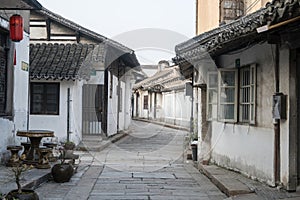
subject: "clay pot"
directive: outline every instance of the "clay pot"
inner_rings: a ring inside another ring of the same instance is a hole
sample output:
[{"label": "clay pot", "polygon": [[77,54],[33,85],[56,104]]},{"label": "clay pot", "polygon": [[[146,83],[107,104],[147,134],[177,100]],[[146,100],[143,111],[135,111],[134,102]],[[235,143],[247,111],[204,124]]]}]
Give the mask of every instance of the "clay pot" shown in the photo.
[{"label": "clay pot", "polygon": [[22,189],[22,193],[18,193],[18,190],[13,190],[11,191],[7,194],[6,199],[11,200],[17,199],[20,200],[39,200],[39,197],[35,191],[30,189]]},{"label": "clay pot", "polygon": [[51,172],[53,178],[55,182],[59,183],[68,182],[70,180],[74,173],[74,169],[72,165],[68,163],[63,163],[65,164],[56,164],[52,167]]}]

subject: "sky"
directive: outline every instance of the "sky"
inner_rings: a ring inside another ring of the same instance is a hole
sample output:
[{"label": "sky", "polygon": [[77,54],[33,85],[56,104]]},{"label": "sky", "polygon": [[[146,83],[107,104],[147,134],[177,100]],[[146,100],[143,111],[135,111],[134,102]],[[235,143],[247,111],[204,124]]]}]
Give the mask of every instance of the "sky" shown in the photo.
[{"label": "sky", "polygon": [[196,0],[38,0],[45,8],[84,27],[102,35],[117,41],[135,50],[137,56],[141,64],[156,64],[161,60],[171,60],[175,55],[174,51],[175,45],[192,38],[195,34],[196,8]]}]

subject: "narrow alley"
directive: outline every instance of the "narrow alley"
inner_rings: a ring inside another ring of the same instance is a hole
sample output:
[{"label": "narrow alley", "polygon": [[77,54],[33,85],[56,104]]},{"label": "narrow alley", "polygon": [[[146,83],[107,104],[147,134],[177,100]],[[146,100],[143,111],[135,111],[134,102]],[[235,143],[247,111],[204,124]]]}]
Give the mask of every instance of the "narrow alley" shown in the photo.
[{"label": "narrow alley", "polygon": [[196,199],[215,200],[227,198],[226,196],[190,163],[184,163],[184,138],[187,132],[144,122],[133,121],[129,135],[100,152],[80,152],[81,162],[77,172],[72,178],[70,182],[60,184],[50,181],[40,186],[36,190],[41,200],[54,199],[156,199]]}]

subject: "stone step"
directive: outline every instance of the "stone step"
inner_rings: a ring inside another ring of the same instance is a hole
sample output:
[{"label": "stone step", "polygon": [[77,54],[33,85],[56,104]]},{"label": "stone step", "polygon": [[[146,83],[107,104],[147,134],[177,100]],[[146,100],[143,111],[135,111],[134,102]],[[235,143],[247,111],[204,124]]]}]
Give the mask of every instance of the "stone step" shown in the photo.
[{"label": "stone step", "polygon": [[227,195],[229,196],[233,196],[243,194],[249,194],[254,192],[246,185],[240,181],[238,180],[237,175],[236,173],[226,170],[214,165],[199,165],[200,168],[207,177],[210,178],[213,183],[223,192]]}]

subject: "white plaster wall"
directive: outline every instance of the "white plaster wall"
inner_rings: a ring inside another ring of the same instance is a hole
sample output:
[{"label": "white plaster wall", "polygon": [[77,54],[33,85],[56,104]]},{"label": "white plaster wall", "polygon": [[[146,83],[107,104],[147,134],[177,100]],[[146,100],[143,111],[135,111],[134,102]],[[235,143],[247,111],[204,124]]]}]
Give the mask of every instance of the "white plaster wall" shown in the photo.
[{"label": "white plaster wall", "polygon": [[[117,128],[118,106],[117,108],[118,104],[117,88],[118,80],[116,76],[111,76],[111,73],[109,73],[108,88],[110,88],[110,83],[111,83],[110,79],[113,78],[113,87],[112,94],[110,94],[110,90],[108,90],[108,105],[107,120],[107,135],[109,136],[113,135],[117,133]],[[109,98],[110,96],[113,98]]]},{"label": "white plaster wall", "polygon": [[191,101],[189,97],[185,96],[185,92],[183,90],[179,91],[175,91],[166,93],[163,93],[163,99],[164,99],[163,103],[162,108],[164,115],[164,120],[167,124],[168,123],[188,128],[190,125],[191,105]]},{"label": "white plaster wall", "polygon": [[[59,115],[30,115],[30,129],[37,129],[52,130],[57,138],[59,142],[64,142],[67,138],[67,89],[70,88],[70,100],[71,98],[70,107],[70,140],[77,144],[81,141],[82,137],[82,81],[61,81],[60,84],[60,102]],[[50,141],[55,138],[44,138],[43,141]]]},{"label": "white plaster wall", "polygon": [[245,51],[232,55],[222,56],[219,63],[223,67],[234,68],[235,59],[240,58],[241,66],[253,63],[257,63],[257,79],[256,116],[256,123],[254,126],[216,122],[212,122],[212,138],[211,142],[212,154],[212,160],[222,166],[228,167],[257,178],[268,182],[272,185],[273,181],[273,147],[274,135],[272,119],[272,96],[274,92],[274,74],[273,65],[274,67],[273,54],[274,48],[267,44],[259,44]]},{"label": "white plaster wall", "polygon": [[156,114],[156,118],[159,120],[164,117],[164,113],[162,108],[163,102],[163,95],[161,93],[157,93],[157,101]]},{"label": "white plaster wall", "polygon": [[[13,83],[13,116],[4,117],[0,117],[0,130],[1,134],[0,147],[0,163],[5,162],[8,158],[10,154],[6,149],[7,145],[17,144],[26,139],[16,136],[17,130],[22,130],[27,129],[28,103],[28,71],[21,70],[22,62],[29,64],[29,35],[25,32],[23,32],[23,40],[15,44],[16,54],[16,66],[9,66],[14,68],[13,75],[14,82]],[[1,19],[0,26],[8,30],[8,22]]]},{"label": "white plaster wall", "polygon": [[125,130],[128,129],[131,123],[131,116],[132,110],[131,106],[132,88],[133,84],[132,83],[132,76],[130,75],[125,75],[125,83],[124,106],[124,128]]},{"label": "white plaster wall", "polygon": [[78,81],[73,82],[73,87],[70,87],[71,98],[70,107],[70,132],[71,130],[70,138],[71,140],[76,142],[78,144],[82,139],[82,103],[83,81]]},{"label": "white plaster wall", "polygon": [[[14,122],[15,130],[27,129],[28,109],[28,71],[25,71],[21,69],[22,65],[22,61],[23,62],[29,65],[29,51],[28,47],[29,43],[29,35],[25,33],[24,32],[23,39],[23,40],[18,43],[15,44],[16,50],[17,60],[17,64],[14,69],[14,81],[13,102]],[[21,138],[17,137],[19,141]]]},{"label": "white plaster wall", "polygon": [[261,180],[266,181],[272,182],[273,178],[273,134],[272,129],[254,127],[252,126],[248,126],[228,124],[217,122],[213,122],[212,137],[211,144],[212,152],[212,160],[218,164],[241,172],[250,176],[255,177]]},{"label": "white plaster wall", "polygon": [[122,103],[122,110],[120,110],[119,115],[119,131],[121,130],[125,130],[125,116],[126,110],[125,103],[126,87],[125,82],[121,81],[120,82],[120,86],[122,90],[122,96],[118,97],[120,98],[120,102]]}]

